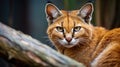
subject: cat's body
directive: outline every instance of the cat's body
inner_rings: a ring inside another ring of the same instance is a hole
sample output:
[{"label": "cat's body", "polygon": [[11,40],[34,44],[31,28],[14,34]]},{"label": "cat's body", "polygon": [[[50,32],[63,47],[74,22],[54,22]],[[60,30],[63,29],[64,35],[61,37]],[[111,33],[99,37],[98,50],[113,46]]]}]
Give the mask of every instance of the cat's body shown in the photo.
[{"label": "cat's body", "polygon": [[57,50],[63,54],[68,56],[84,64],[88,67],[120,67],[120,28],[115,29],[111,30],[107,30],[101,27],[96,27],[91,25],[90,23],[93,10],[93,7],[91,3],[88,3],[79,10],[75,10],[70,12],[62,10],[61,11],[56,7],[52,4],[47,4],[46,9],[47,19],[49,23],[49,26],[47,32],[50,39],[53,43],[57,49]]}]

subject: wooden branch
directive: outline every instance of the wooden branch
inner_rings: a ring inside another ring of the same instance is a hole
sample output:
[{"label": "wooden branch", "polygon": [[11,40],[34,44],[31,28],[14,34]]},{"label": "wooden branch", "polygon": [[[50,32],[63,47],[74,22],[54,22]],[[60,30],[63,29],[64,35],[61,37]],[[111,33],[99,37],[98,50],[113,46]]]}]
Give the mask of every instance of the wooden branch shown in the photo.
[{"label": "wooden branch", "polygon": [[[3,57],[8,58],[8,60],[14,60],[11,62],[16,63],[18,63],[19,66],[24,67],[22,66],[36,67],[84,67],[84,65],[73,60],[61,54],[49,47],[44,44],[43,44],[37,40],[32,38],[31,36],[26,35],[19,31],[17,31],[1,23],[0,24],[0,56]],[[23,64],[21,65],[22,64],[19,65],[19,63],[21,63]]]}]

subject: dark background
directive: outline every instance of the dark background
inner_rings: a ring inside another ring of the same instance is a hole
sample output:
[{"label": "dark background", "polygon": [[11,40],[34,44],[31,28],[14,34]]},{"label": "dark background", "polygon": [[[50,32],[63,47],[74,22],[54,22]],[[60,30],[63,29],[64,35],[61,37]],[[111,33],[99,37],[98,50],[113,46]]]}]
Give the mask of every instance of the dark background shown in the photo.
[{"label": "dark background", "polygon": [[17,30],[19,30],[25,33],[26,34],[28,34],[44,43],[49,45],[50,43],[48,39],[47,38],[46,31],[47,27],[47,23],[45,13],[45,6],[48,1],[51,2],[56,5],[59,9],[70,10],[78,9],[87,2],[92,2],[94,5],[95,11],[94,11],[92,23],[95,25],[100,26],[106,27],[107,29],[111,29],[120,26],[120,19],[119,21],[120,15],[120,0],[0,0],[0,22],[1,22],[8,25]]},{"label": "dark background", "polygon": [[[45,6],[48,1],[51,2],[56,5],[59,9],[70,10],[78,9],[83,5],[88,2],[92,2],[94,4],[95,10],[93,16],[92,24],[99,26],[102,26],[108,29],[112,29],[118,27],[120,27],[120,0],[0,0],[0,22],[1,22],[10,26],[11,27],[21,31],[26,34],[28,34],[32,36],[32,37],[37,39],[43,43],[44,43],[52,47],[52,46],[47,36],[46,31],[47,27],[47,23],[45,13]],[[8,63],[0,57],[0,67],[2,64],[2,67],[9,67],[10,65],[5,63]]]},{"label": "dark background", "polygon": [[[0,20],[1,22],[10,26],[13,28],[16,28],[14,29],[19,30],[25,33],[25,34],[29,34],[30,35],[34,38],[38,39],[39,40],[43,43],[47,44],[51,46],[48,38],[46,34],[47,24],[45,13],[45,6],[48,1],[51,2],[56,5],[59,9],[70,10],[78,9],[84,4],[90,0],[87,0],[0,0]],[[95,1],[93,0],[91,0],[91,1]]]},{"label": "dark background", "polygon": [[[32,36],[32,37],[37,39],[46,44],[50,44],[48,39],[47,38],[46,32],[47,24],[45,13],[45,6],[48,1],[46,0],[0,0],[0,20],[1,22],[6,24],[17,30],[19,30],[25,33],[26,34],[28,34]],[[52,4],[53,3],[61,9],[65,8],[64,7],[64,5],[62,0],[51,0]]]}]

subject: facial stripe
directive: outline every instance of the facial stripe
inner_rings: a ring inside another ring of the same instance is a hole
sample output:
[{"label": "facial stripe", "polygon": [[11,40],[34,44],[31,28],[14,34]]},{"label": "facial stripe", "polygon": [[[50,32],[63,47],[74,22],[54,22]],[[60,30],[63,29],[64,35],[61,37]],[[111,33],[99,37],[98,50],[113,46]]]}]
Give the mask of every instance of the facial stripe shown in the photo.
[{"label": "facial stripe", "polygon": [[[65,38],[65,29],[63,28],[64,32],[63,30],[63,35]],[[63,23],[62,21],[61,24],[62,28],[63,27]]]},{"label": "facial stripe", "polygon": [[64,20],[63,26],[68,34],[69,33],[70,33],[73,27],[74,27],[74,23],[71,17],[69,16],[70,17],[66,17]]},{"label": "facial stripe", "polygon": [[72,37],[74,37],[74,33],[76,32],[73,31],[75,26],[75,20],[74,22],[74,26],[72,30]]},{"label": "facial stripe", "polygon": [[70,27],[69,22],[70,24],[69,19],[69,14],[67,10],[67,18],[68,28],[70,31]]}]

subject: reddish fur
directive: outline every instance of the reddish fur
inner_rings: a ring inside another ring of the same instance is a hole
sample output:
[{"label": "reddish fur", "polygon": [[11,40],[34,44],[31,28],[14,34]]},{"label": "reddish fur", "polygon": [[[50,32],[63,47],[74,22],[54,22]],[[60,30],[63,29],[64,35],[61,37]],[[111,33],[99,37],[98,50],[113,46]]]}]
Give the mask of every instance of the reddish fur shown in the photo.
[{"label": "reddish fur", "polygon": [[[78,10],[72,11],[68,13],[67,12],[62,10],[62,16],[58,17],[55,21],[54,19],[54,23],[49,26],[48,27],[47,32],[50,39],[53,43],[59,52],[72,58],[80,62],[85,64],[87,67],[91,67],[91,64],[93,64],[92,67],[120,67],[120,28],[115,29],[111,30],[106,30],[105,28],[92,26],[92,25],[84,23],[84,21],[82,21],[82,19],[77,16],[77,14]],[[65,47],[56,41],[59,38],[64,38],[63,35],[55,31],[55,27],[60,24],[63,23],[63,27],[68,31],[64,34],[71,33],[70,31],[73,27],[74,25],[74,21],[76,25],[80,24],[83,28],[85,32],[83,34],[79,33],[74,36],[74,37],[81,38],[88,37],[88,38],[84,43],[80,44],[79,43],[73,47],[69,48]],[[96,58],[98,58],[101,53],[103,53],[99,60],[98,59],[96,64],[94,64],[94,62]],[[92,35],[90,38],[90,34],[92,31]],[[68,21],[67,19],[69,19],[69,23]]]}]

